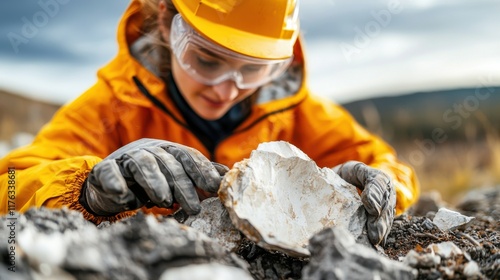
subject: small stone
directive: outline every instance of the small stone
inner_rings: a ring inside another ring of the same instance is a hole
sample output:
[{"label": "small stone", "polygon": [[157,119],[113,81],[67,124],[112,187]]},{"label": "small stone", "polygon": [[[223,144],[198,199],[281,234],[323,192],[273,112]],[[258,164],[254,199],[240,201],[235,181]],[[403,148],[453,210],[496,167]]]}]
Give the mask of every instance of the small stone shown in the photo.
[{"label": "small stone", "polygon": [[215,263],[209,264],[194,264],[181,267],[171,268],[165,270],[163,274],[160,276],[159,280],[204,280],[208,279],[229,280],[237,279],[240,280],[252,280],[253,278],[245,271],[239,268],[228,266],[223,265]]},{"label": "small stone", "polygon": [[424,224],[422,224],[424,228],[428,230],[432,230],[434,228],[434,224],[428,219],[426,218],[423,223]]},{"label": "small stone", "polygon": [[19,236],[19,247],[28,257],[31,261],[40,264],[44,263],[53,266],[57,266],[61,265],[66,257],[67,251],[67,244],[63,241],[63,236],[60,232],[51,230],[51,234],[45,234],[36,230],[34,226],[30,225],[25,227],[23,231]]},{"label": "small stone", "polygon": [[478,276],[482,275],[481,274],[478,264],[474,261],[470,261],[464,266],[463,273],[465,277],[470,278]]},{"label": "small stone", "polygon": [[432,248],[433,252],[439,255],[445,259],[448,259],[454,256],[464,255],[463,254],[462,250],[458,247],[452,242],[443,242],[441,243],[428,245]]},{"label": "small stone", "polygon": [[431,220],[433,220],[436,214],[437,213],[433,211],[429,211],[425,216],[427,218]]},{"label": "small stone", "polygon": [[460,226],[466,224],[475,218],[465,216],[458,212],[447,209],[443,207],[436,214],[434,218],[433,223],[440,229],[444,231]]},{"label": "small stone", "polygon": [[227,211],[218,198],[208,198],[201,202],[201,212],[198,214],[190,217],[183,223],[203,233],[217,241],[222,247],[229,251],[233,251],[237,249],[243,237],[238,229],[236,229],[232,223]]},{"label": "small stone", "polygon": [[444,273],[447,277],[449,279],[453,279],[454,275],[455,277],[455,272],[453,268],[449,267],[446,267],[442,268],[442,269]]},{"label": "small stone", "polygon": [[402,226],[403,222],[404,221],[398,220],[394,220],[393,225],[394,228],[400,228]]},{"label": "small stone", "polygon": [[432,253],[420,254],[418,253],[414,250],[410,250],[406,256],[403,262],[408,265],[415,268],[432,268],[437,266],[441,261],[441,257]]}]

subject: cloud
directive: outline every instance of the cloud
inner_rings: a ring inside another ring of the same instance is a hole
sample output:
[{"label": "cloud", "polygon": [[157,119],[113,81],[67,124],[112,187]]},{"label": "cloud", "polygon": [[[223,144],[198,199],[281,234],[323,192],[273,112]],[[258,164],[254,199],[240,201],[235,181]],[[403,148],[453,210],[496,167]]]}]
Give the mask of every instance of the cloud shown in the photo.
[{"label": "cloud", "polygon": [[18,62],[14,63],[6,63],[0,67],[0,84],[2,87],[35,99],[60,104],[65,103],[77,97],[96,82],[96,66],[92,64],[85,64],[77,66],[72,63],[49,63]]},{"label": "cloud", "polygon": [[[300,6],[301,26],[306,43],[311,89],[319,94],[340,101],[347,101],[369,96],[456,87],[475,86],[479,77],[500,73],[500,38],[498,34],[500,2],[493,0],[422,0],[409,2],[400,0],[302,0]],[[116,32],[118,22],[129,1],[69,0],[40,0],[36,1],[1,1],[0,10],[5,12],[0,19],[0,87],[9,88],[32,95],[63,102],[74,98],[94,83],[96,71],[117,53]],[[35,14],[44,11],[40,3],[60,3],[59,8],[27,43],[19,45],[17,54],[8,37],[9,33],[21,34],[25,18],[32,22]],[[399,12],[387,14],[391,7],[399,7]]]},{"label": "cloud", "polygon": [[[58,4],[66,2],[59,0],[42,0],[40,1],[1,1],[0,10],[9,12],[0,18],[0,82],[0,88],[9,89],[37,99],[60,103],[64,103],[75,98],[87,89],[95,82],[97,70],[113,57],[117,53],[116,30],[120,18],[129,1],[104,1],[90,0],[82,1],[66,0],[67,4]],[[27,21],[34,25],[37,30],[33,37],[27,38],[28,42],[19,45],[17,54],[7,34],[15,33],[23,37],[23,28]],[[48,20],[45,24],[37,26],[34,19],[36,13],[46,13]],[[40,4],[51,5],[51,15]]]},{"label": "cloud", "polygon": [[37,1],[2,1],[1,9],[8,12],[5,17],[0,17],[0,56],[7,57],[18,60],[56,61],[70,61],[76,64],[80,61],[92,60],[96,56],[102,58],[101,53],[105,52],[109,59],[109,53],[115,49],[100,49],[103,43],[114,42],[116,37],[116,28],[118,24],[118,20],[126,6],[126,1],[116,2],[89,0],[84,2],[72,0],[41,0]]},{"label": "cloud", "polygon": [[[497,29],[500,24],[498,14],[500,3],[495,1],[425,1],[418,4],[401,2],[401,11],[397,13],[387,13],[390,1],[334,1],[335,4],[328,7],[315,0],[311,0],[311,5],[304,9],[302,24],[307,42],[311,85],[313,91],[340,101],[348,101],[376,95],[396,94],[426,90],[461,87],[475,87],[481,77],[500,74],[500,40]],[[500,84],[500,79],[495,80]]]}]

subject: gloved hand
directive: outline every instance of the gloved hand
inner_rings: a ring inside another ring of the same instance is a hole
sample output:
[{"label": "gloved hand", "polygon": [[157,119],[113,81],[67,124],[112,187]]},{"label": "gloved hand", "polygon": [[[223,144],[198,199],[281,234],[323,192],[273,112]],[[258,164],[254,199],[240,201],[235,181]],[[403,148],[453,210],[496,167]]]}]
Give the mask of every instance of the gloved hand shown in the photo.
[{"label": "gloved hand", "polygon": [[89,212],[102,216],[109,216],[125,211],[137,209],[147,204],[167,208],[176,202],[190,215],[199,213],[201,209],[195,186],[208,193],[217,193],[222,177],[228,170],[226,166],[211,162],[198,151],[192,148],[163,140],[149,139],[140,139],[122,147],[111,154],[102,161],[94,166],[83,186],[80,197],[80,202]]},{"label": "gloved hand", "polygon": [[350,161],[332,168],[336,173],[347,182],[354,185],[362,190],[361,197],[362,202],[368,214],[367,221],[367,229],[370,242],[374,245],[381,244],[383,247],[385,243],[393,223],[395,212],[396,201],[395,188],[390,177],[382,171],[368,166],[361,162],[355,161]]}]

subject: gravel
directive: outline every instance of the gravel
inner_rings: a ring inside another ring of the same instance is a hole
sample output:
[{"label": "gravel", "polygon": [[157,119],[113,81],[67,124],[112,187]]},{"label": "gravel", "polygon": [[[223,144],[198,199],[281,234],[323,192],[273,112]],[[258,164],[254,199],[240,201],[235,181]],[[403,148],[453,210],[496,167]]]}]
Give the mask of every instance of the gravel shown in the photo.
[{"label": "gravel", "polygon": [[[237,248],[230,252],[210,237],[171,218],[156,218],[142,214],[112,224],[104,223],[97,227],[83,219],[80,213],[64,209],[52,210],[41,208],[30,210],[23,214],[15,216],[15,233],[16,244],[9,244],[8,239],[12,234],[8,226],[11,216],[0,217],[0,238],[0,279],[157,279],[171,277],[181,279],[180,274],[190,270],[177,269],[191,265],[199,265],[197,271],[208,273],[213,270],[218,275],[227,275],[227,279],[245,279],[242,275],[257,279],[301,279],[306,267],[309,275],[317,275],[311,269],[312,260],[322,262],[314,253],[310,258],[294,258],[280,252],[263,249],[247,239],[242,238]],[[411,211],[396,218],[383,250],[377,251],[380,256],[399,262],[412,268],[418,273],[417,279],[500,279],[500,231],[499,214],[500,186],[470,195],[451,209],[476,218],[466,224],[445,231],[440,229],[432,222],[436,208],[426,211],[424,207],[418,207],[418,216]],[[16,245],[15,256],[15,272],[10,271],[11,263],[12,245]],[[368,269],[374,262],[367,262]],[[347,274],[344,279],[351,279]]]}]

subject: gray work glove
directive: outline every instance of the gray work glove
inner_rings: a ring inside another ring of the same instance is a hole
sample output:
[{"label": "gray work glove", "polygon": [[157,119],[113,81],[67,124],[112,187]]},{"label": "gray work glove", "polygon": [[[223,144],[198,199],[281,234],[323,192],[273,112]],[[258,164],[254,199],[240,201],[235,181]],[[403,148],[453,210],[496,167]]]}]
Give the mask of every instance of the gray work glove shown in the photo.
[{"label": "gray work glove", "polygon": [[395,213],[396,199],[395,188],[389,175],[380,170],[371,167],[361,162],[355,161],[350,161],[332,168],[344,180],[362,190],[361,197],[362,202],[368,214],[367,221],[367,229],[370,242],[374,245],[384,245],[393,223]]},{"label": "gray work glove", "polygon": [[140,139],[122,147],[111,154],[102,161],[93,167],[82,187],[80,202],[89,212],[101,216],[110,216],[125,211],[137,209],[145,205],[169,208],[175,202],[179,203],[186,213],[191,215],[199,213],[201,209],[195,186],[208,193],[217,193],[221,180],[221,176],[227,172],[228,168],[223,165],[211,162],[198,151],[192,148],[163,140],[149,139]]}]

